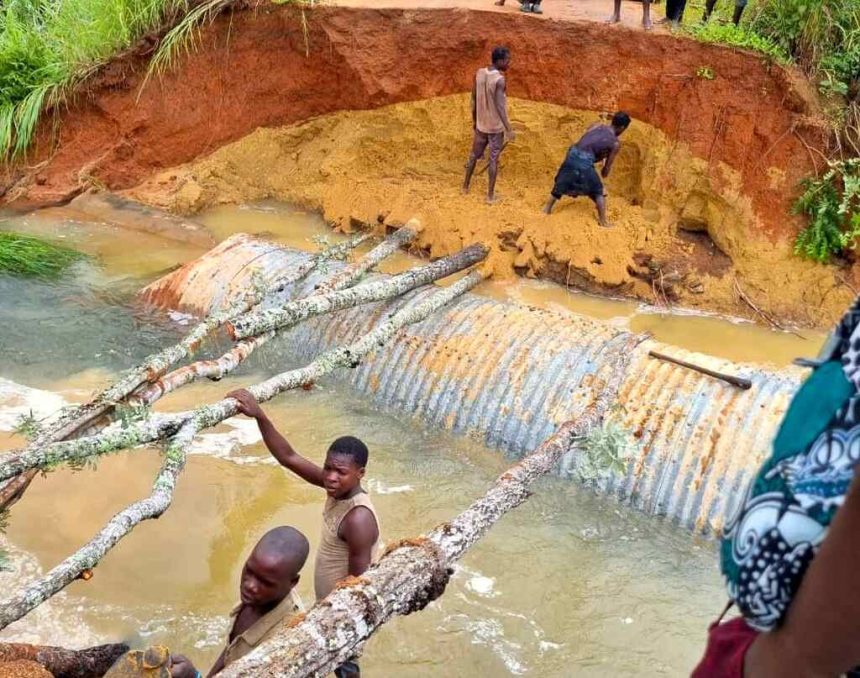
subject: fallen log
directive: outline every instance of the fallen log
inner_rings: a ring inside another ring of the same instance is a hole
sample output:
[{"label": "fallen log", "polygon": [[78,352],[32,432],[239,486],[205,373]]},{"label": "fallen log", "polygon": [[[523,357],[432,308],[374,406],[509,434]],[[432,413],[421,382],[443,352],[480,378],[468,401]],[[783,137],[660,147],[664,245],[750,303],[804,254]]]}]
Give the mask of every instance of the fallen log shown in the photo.
[{"label": "fallen log", "polygon": [[308,297],[291,302],[278,309],[270,309],[249,313],[225,323],[225,328],[233,339],[241,339],[285,328],[309,317],[399,296],[411,290],[453,274],[485,259],[489,251],[483,244],[473,244],[454,254],[444,257],[424,266],[414,268],[391,277],[357,285],[348,289]]},{"label": "fallen log", "polygon": [[[262,313],[279,321],[277,328],[243,336],[232,348],[217,359],[200,361],[181,367],[146,385],[133,395],[132,402],[148,406],[168,393],[201,378],[220,380],[243,362],[258,348],[269,341],[280,330],[295,324],[301,319],[302,308],[324,308],[327,303],[339,304],[336,297],[326,296],[326,302],[318,299],[327,291],[339,291],[343,285],[351,281],[353,277],[339,275],[317,287],[312,295],[277,310]],[[442,258],[426,266],[416,268],[385,280],[364,284],[351,288],[350,293],[341,296],[345,301],[353,296],[362,296],[369,290],[383,296],[375,297],[364,296],[372,301],[385,299],[402,294],[417,286],[429,283],[456,272],[485,258],[488,251],[483,245],[474,245],[447,257]],[[365,261],[368,257],[355,264],[353,271],[365,270],[379,262]],[[250,327],[257,321],[248,316],[246,325]],[[242,323],[247,317],[242,315],[235,323]],[[228,331],[233,326],[228,322]]]},{"label": "fallen log", "polygon": [[[212,314],[196,326],[177,344],[151,355],[138,366],[128,371],[118,380],[87,403],[62,410],[46,427],[44,431],[26,449],[36,450],[46,445],[71,438],[103,419],[113,410],[114,406],[144,384],[156,378],[172,365],[195,351],[203,339],[229,319],[253,307],[267,295],[281,291],[289,285],[302,279],[321,263],[332,258],[338,258],[371,237],[363,234],[322,251],[299,267],[279,278],[268,287],[254,290],[222,312]],[[33,469],[0,485],[0,513],[9,509],[24,493],[38,471]],[[352,279],[357,280],[363,272],[358,272]],[[408,237],[405,233],[400,239]]]},{"label": "fallen log", "polygon": [[[92,569],[111,548],[141,521],[157,517],[169,507],[178,475],[184,466],[187,447],[197,432],[217,424],[238,413],[237,402],[230,397],[216,403],[203,406],[190,412],[162,416],[166,420],[171,420],[177,432],[170,442],[164,455],[164,462],[154,483],[151,495],[116,514],[93,539],[42,577],[0,602],[0,629],[4,628],[61,590],[88,569]],[[405,326],[420,321],[479,283],[484,277],[479,271],[474,271],[449,287],[434,292],[381,321],[375,328],[353,344],[334,349],[324,354],[305,367],[280,374],[248,388],[260,402],[264,402],[287,390],[313,383],[338,367],[355,367],[364,356],[383,345]],[[134,445],[152,441],[136,441]],[[133,429],[133,424],[124,431]]]},{"label": "fallen log", "polygon": [[[461,270],[484,259],[489,251],[482,245],[474,245],[431,263],[388,278],[363,284],[350,289],[321,294],[291,302],[278,310],[261,314],[262,323],[270,322],[276,326],[271,331],[295,324],[311,317],[363,304],[392,298]],[[193,413],[170,415],[153,415],[137,423],[115,422],[97,434],[55,443],[8,454],[0,459],[0,481],[36,468],[103,455],[113,451],[152,442],[174,434]],[[196,367],[192,366],[177,378],[179,386],[197,378]],[[250,330],[260,324],[255,318],[240,327]],[[164,390],[156,386],[149,397],[153,400],[167,389],[165,384]],[[233,360],[233,355],[228,355],[226,360]],[[236,358],[241,355],[239,348]]]},{"label": "fallen log", "polygon": [[0,664],[21,660],[33,661],[41,665],[57,678],[101,678],[119,657],[129,651],[129,646],[125,644],[111,644],[96,646],[79,650],[71,650],[60,647],[34,645],[19,643],[0,643]]},{"label": "fallen log", "polygon": [[414,240],[417,236],[417,229],[410,226],[411,222],[388,237],[377,247],[359,260],[331,276],[317,286],[317,292],[324,292],[342,289],[358,279],[368,271],[376,266],[386,258]]},{"label": "fallen log", "polygon": [[350,577],[309,611],[280,626],[278,633],[219,674],[219,678],[238,678],[242,676],[300,678],[326,675],[342,662],[356,655],[365,641],[380,627],[396,615],[405,615],[422,609],[444,592],[453,564],[507,512],[523,503],[530,496],[529,485],[552,469],[569,449],[584,440],[590,431],[600,425],[614,402],[637,339],[633,337],[615,354],[611,377],[606,385],[577,421],[564,423],[551,438],[500,476],[486,494],[451,521],[437,527],[425,536],[403,540],[389,546],[381,560],[359,577]]}]

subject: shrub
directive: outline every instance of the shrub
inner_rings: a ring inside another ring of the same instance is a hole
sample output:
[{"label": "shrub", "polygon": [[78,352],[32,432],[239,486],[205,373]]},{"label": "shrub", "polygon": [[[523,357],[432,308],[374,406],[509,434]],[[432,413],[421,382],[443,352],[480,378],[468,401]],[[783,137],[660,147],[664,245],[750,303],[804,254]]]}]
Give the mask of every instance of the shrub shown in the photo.
[{"label": "shrub", "polygon": [[794,205],[794,212],[804,214],[809,218],[809,224],[797,237],[794,252],[823,263],[829,261],[832,256],[843,253],[846,248],[853,246],[860,233],[860,157],[849,160],[831,163],[830,168],[821,178],[809,178],[803,181],[804,192]]}]

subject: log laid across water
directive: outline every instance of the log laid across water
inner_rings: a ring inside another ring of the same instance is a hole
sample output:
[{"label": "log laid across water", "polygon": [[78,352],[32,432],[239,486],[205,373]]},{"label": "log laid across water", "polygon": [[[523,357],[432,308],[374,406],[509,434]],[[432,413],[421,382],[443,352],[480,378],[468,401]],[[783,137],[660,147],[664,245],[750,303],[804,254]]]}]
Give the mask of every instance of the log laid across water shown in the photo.
[{"label": "log laid across water", "polygon": [[[520,455],[535,448],[602,388],[598,370],[617,346],[629,344],[631,332],[591,319],[491,300],[469,293],[449,307],[403,331],[385,352],[379,352],[342,377],[391,410],[416,415],[428,424],[481,435],[489,445]],[[647,513],[665,516],[691,530],[707,533],[718,531],[733,514],[767,450],[791,398],[805,372],[796,368],[777,369],[753,364],[740,364],[668,346],[640,336],[619,392],[616,420],[630,432],[637,446],[624,474],[611,477],[600,489]],[[240,234],[142,290],[142,298],[161,307],[204,314],[223,306],[246,286],[272,280],[312,255]],[[413,293],[401,299],[374,304],[313,319],[289,331],[269,348],[305,362],[330,347],[354,341],[380,318],[407,303]],[[749,379],[753,387],[744,391],[698,372],[647,357],[652,349],[715,371]],[[308,294],[322,277],[314,274],[284,291],[285,298]]]}]

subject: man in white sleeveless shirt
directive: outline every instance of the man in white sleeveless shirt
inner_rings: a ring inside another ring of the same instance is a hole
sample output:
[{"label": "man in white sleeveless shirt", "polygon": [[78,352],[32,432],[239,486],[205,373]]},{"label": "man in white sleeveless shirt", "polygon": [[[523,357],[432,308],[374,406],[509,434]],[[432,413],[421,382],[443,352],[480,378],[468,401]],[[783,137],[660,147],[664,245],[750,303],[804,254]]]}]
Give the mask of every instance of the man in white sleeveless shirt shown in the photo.
[{"label": "man in white sleeveless shirt", "polygon": [[[350,576],[360,576],[378,558],[381,550],[380,530],[377,515],[369,496],[361,484],[368,458],[368,451],[362,440],[349,436],[338,438],[329,446],[323,468],[296,453],[284,436],[277,431],[252,394],[244,388],[226,394],[237,401],[241,413],[256,420],[266,446],[279,463],[309,483],[325,489],[327,496],[324,508],[322,534],[315,561],[315,592],[317,601],[325,598],[335,587],[338,582]],[[361,675],[356,661],[348,661],[336,669],[335,674],[338,678],[354,678]]]},{"label": "man in white sleeveless shirt", "polygon": [[505,47],[495,47],[492,53],[492,64],[477,71],[473,85],[472,98],[472,116],[474,132],[472,150],[466,165],[466,171],[462,191],[468,193],[477,161],[489,146],[488,173],[488,204],[494,204],[499,201],[495,195],[495,186],[498,170],[498,161],[503,147],[505,136],[511,141],[516,137],[509,121],[507,111],[505,74],[510,64],[510,51]]}]

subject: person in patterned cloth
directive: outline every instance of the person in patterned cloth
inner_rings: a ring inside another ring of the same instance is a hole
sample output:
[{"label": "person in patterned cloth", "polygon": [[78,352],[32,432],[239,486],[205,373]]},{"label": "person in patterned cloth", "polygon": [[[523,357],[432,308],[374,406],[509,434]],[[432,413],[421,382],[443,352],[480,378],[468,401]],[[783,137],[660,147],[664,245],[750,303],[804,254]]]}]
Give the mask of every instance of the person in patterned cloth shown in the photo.
[{"label": "person in patterned cloth", "polygon": [[705,655],[693,673],[694,678],[789,676],[860,676],[860,601],[856,570],[860,557],[860,480],[854,472],[860,459],[860,297],[829,338],[817,361],[806,361],[815,370],[795,394],[773,444],[772,453],[757,474],[738,513],[727,526],[720,550],[722,571],[731,600],[725,611],[735,604],[742,615],[723,624],[719,618],[711,627]]}]

